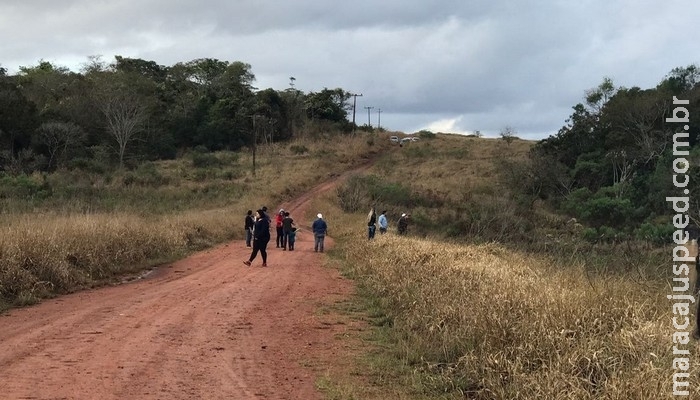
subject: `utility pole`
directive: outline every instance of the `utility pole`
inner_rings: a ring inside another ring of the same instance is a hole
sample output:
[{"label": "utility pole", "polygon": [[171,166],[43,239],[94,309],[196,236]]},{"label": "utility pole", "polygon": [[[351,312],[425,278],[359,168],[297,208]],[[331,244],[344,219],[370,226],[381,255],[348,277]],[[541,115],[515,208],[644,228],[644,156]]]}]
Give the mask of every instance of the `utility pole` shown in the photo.
[{"label": "utility pole", "polygon": [[381,108],[378,108],[378,129],[381,129]]},{"label": "utility pole", "polygon": [[368,115],[368,124],[371,129],[371,123],[370,110],[374,108],[375,107],[366,106],[363,108],[367,109]]},{"label": "utility pole", "polygon": [[255,125],[257,115],[253,115],[252,117],[253,123],[253,143],[252,156],[253,154],[252,160],[253,176],[255,176],[256,170],[256,143],[257,139],[256,124]]},{"label": "utility pole", "polygon": [[295,88],[295,84],[296,78],[292,76],[288,78],[290,81],[289,85],[291,90],[294,94],[294,100],[291,111],[291,123],[289,126],[290,131],[290,135],[293,139],[294,135],[294,126],[296,121],[297,109],[297,96],[298,92]]},{"label": "utility pole", "polygon": [[356,99],[358,96],[361,97],[364,95],[360,94],[352,94],[350,95],[354,97],[353,104],[353,118],[352,120],[353,130],[352,132],[354,136],[355,130],[355,117],[356,103]]}]

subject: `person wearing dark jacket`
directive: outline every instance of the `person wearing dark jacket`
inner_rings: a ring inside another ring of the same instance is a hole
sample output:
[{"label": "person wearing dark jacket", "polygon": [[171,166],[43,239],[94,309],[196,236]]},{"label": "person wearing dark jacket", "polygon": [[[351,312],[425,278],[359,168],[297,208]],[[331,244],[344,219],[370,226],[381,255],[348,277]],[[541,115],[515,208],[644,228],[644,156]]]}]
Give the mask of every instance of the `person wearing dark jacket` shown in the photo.
[{"label": "person wearing dark jacket", "polygon": [[327,225],[323,218],[322,214],[320,212],[315,220],[312,225],[312,229],[314,236],[314,251],[324,253],[324,239],[327,232]]},{"label": "person wearing dark jacket", "polygon": [[256,213],[256,220],[253,231],[253,250],[248,260],[244,261],[244,265],[251,266],[259,251],[263,262],[262,266],[267,268],[267,253],[266,251],[267,245],[270,239],[270,227],[269,220],[262,210],[258,210]]},{"label": "person wearing dark jacket", "polygon": [[291,217],[289,211],[284,211],[284,217],[282,221],[283,236],[282,239],[282,247],[286,252],[288,244],[289,236],[292,231],[292,229],[295,225],[294,221]]},{"label": "person wearing dark jacket", "polygon": [[409,217],[406,213],[402,213],[401,217],[399,218],[397,226],[398,226],[398,234],[400,235],[404,235],[407,233],[408,227],[408,221]]},{"label": "person wearing dark jacket", "polygon": [[253,234],[254,223],[255,223],[252,210],[248,210],[246,215],[245,218],[245,233],[246,247],[252,247],[251,245]]}]

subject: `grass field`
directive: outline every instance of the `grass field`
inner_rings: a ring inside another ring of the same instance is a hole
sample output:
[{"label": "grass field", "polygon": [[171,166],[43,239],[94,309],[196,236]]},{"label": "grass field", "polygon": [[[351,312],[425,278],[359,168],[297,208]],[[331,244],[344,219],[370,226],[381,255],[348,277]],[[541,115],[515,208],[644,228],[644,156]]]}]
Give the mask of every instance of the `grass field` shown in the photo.
[{"label": "grass field", "polygon": [[[490,241],[471,234],[455,238],[438,229],[428,233],[417,227],[405,238],[391,232],[368,242],[365,230],[366,210],[343,213],[337,197],[327,196],[318,206],[343,217],[337,224],[345,229],[338,234],[340,246],[334,253],[334,263],[359,284],[356,303],[339,307],[339,312],[366,322],[369,330],[359,335],[373,349],[356,356],[357,369],[321,381],[330,399],[465,399],[651,399],[672,398],[673,327],[670,304],[670,249],[654,248],[640,242],[623,245],[585,244],[579,239],[564,218],[535,204],[529,209],[535,224],[528,232],[538,243],[520,243],[506,235],[503,241]],[[504,213],[513,212],[512,218],[520,218],[516,200],[498,178],[503,159],[524,159],[530,143],[515,141],[509,146],[499,140],[439,136],[428,148],[388,154],[369,174],[377,173],[387,180],[406,182],[408,192],[418,196],[428,190],[474,191],[480,198],[474,205],[496,203]],[[450,211],[423,206],[397,208],[379,198],[380,207],[391,210],[392,221],[402,209],[434,218]],[[691,398],[700,396],[698,374],[690,377]],[[442,206],[458,207],[459,194]],[[360,201],[366,206],[376,201],[369,196]],[[697,356],[695,345],[688,345],[692,358]]]},{"label": "grass field", "polygon": [[[670,293],[670,249],[632,242],[621,245],[591,244],[581,240],[579,227],[511,186],[526,162],[531,141],[471,138],[455,135],[430,135],[401,147],[388,143],[389,133],[301,141],[261,148],[253,177],[250,153],[187,154],[177,160],[145,164],[135,170],[101,174],[66,172],[2,180],[4,193],[22,193],[22,197],[1,196],[0,261],[0,308],[32,303],[47,297],[109,282],[147,267],[226,240],[242,238],[242,217],[246,210],[283,203],[318,183],[371,160],[373,167],[341,184],[337,191],[316,199],[308,213],[323,210],[337,245],[329,254],[329,267],[338,268],[357,283],[357,297],[336,306],[334,313],[360,321],[366,328],[343,338],[355,349],[350,360],[330,369],[317,383],[330,399],[656,399],[671,398],[673,348]],[[370,206],[389,212],[390,232],[367,241],[365,217]],[[408,236],[395,235],[396,220],[403,211],[413,214]],[[700,380],[695,373],[690,379],[692,398],[700,396]],[[694,344],[689,357],[698,357]]]}]

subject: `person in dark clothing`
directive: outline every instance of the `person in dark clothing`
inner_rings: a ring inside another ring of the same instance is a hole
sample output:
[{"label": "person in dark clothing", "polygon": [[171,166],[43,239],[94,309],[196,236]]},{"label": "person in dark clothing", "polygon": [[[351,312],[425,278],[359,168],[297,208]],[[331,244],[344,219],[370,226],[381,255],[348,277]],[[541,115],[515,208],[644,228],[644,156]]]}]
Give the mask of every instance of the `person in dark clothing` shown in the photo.
[{"label": "person in dark clothing", "polygon": [[248,210],[245,217],[245,233],[246,247],[251,247],[251,245],[253,234],[254,223],[255,223],[252,210]]},{"label": "person in dark clothing", "polygon": [[262,266],[267,268],[267,253],[266,251],[267,245],[270,239],[269,221],[265,214],[261,209],[256,212],[256,220],[253,232],[253,250],[248,260],[244,261],[244,265],[251,266],[252,262],[256,257],[259,251],[261,255],[263,263]]},{"label": "person in dark clothing", "polygon": [[283,232],[282,241],[282,245],[283,251],[286,251],[290,233],[291,233],[292,229],[295,225],[294,220],[290,217],[290,213],[287,211],[284,212],[284,217],[282,221],[282,228]]},{"label": "person in dark clothing", "polygon": [[408,223],[408,218],[407,214],[403,213],[399,219],[397,224],[398,232],[399,235],[404,235],[407,233]]},{"label": "person in dark clothing", "polygon": [[315,220],[312,225],[312,229],[314,236],[314,251],[316,252],[320,251],[322,254],[324,251],[324,239],[327,232],[327,225],[323,218],[322,214],[320,212]]},{"label": "person in dark clothing", "polygon": [[268,221],[268,223],[271,223],[271,219],[269,213],[268,215],[268,210],[266,206],[262,206],[261,209],[263,212],[265,216],[265,217]]},{"label": "person in dark clothing", "polygon": [[367,218],[368,230],[368,239],[370,240],[374,238],[376,230],[376,223],[377,219],[376,212],[374,207],[372,207],[369,213]]},{"label": "person in dark clothing", "polygon": [[294,250],[294,246],[296,239],[297,228],[296,227],[292,227],[290,233],[289,231],[288,240],[288,245],[289,251],[293,251]]}]

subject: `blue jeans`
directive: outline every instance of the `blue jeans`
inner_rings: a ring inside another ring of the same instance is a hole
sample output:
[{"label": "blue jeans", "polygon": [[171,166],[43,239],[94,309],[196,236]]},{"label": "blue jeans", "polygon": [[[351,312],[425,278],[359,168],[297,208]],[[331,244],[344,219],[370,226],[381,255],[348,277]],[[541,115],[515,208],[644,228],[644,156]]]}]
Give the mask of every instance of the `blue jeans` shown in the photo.
[{"label": "blue jeans", "polygon": [[290,231],[283,231],[282,240],[282,248],[285,249],[286,249],[289,241]]},{"label": "blue jeans", "polygon": [[318,251],[323,252],[324,250],[324,241],[325,235],[321,234],[315,234],[314,236],[315,242],[314,247],[314,251]]},{"label": "blue jeans", "polygon": [[252,237],[252,233],[251,229],[246,229],[245,239],[246,241],[246,246],[249,247],[251,246]]},{"label": "blue jeans", "polygon": [[375,235],[376,227],[375,225],[369,225],[368,228],[368,239],[373,239]]}]

